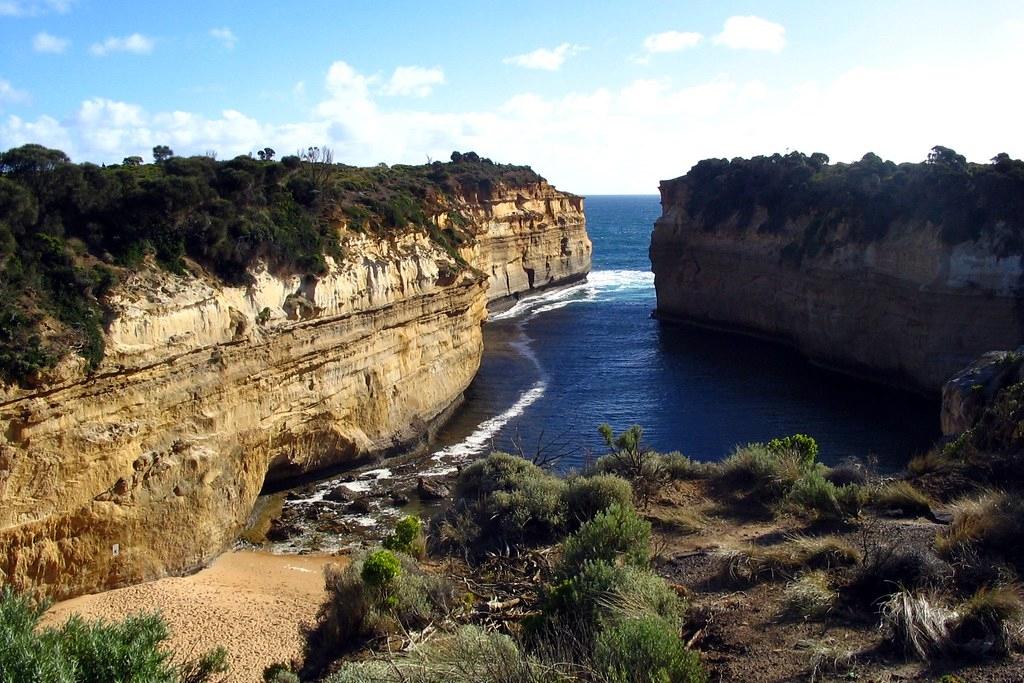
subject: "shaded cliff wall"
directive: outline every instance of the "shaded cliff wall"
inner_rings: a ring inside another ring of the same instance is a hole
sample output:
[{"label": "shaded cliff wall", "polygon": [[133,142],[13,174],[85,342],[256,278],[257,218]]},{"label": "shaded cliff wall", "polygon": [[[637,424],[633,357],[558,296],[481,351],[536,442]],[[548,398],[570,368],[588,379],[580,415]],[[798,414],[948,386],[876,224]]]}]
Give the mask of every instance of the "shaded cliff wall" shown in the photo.
[{"label": "shaded cliff wall", "polygon": [[[30,390],[7,386],[0,401],[0,421],[5,428],[0,444],[0,579],[65,597],[194,569],[204,564],[235,539],[266,479],[284,478],[346,463],[359,456],[399,449],[416,440],[459,399],[479,368],[487,300],[587,274],[590,251],[579,198],[561,195],[543,183],[524,200],[519,192],[478,207],[466,201],[461,208],[471,212],[475,242],[462,249],[475,268],[465,268],[454,254],[418,230],[387,238],[345,233],[342,261],[330,260],[324,276],[280,278],[258,267],[248,287],[231,287],[202,272],[180,276],[145,267],[121,284],[108,300],[115,313],[106,333],[106,356],[97,372],[86,376],[81,359],[69,358],[46,386]],[[488,281],[502,274],[500,288]],[[488,258],[502,259],[492,268]]]},{"label": "shaded cliff wall", "polygon": [[655,224],[650,251],[657,293],[657,314],[663,318],[705,324],[764,336],[790,343],[815,361],[856,374],[933,393],[938,392],[949,377],[981,353],[996,348],[1016,348],[1022,340],[1020,283],[1024,274],[1020,253],[999,248],[992,232],[951,245],[930,222],[895,221],[883,236],[872,240],[857,239],[850,225],[841,221],[816,236],[817,248],[805,249],[812,215],[789,219],[770,230],[763,230],[769,213],[761,206],[742,217],[738,211],[712,226],[689,212],[690,187],[687,176],[661,183],[663,214]]}]

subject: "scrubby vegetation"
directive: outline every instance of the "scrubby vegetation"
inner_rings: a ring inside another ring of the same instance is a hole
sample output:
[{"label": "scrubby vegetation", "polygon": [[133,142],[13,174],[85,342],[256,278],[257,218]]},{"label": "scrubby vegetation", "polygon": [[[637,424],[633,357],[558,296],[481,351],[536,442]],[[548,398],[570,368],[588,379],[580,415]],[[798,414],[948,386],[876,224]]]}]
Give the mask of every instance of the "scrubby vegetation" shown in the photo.
[{"label": "scrubby vegetation", "polygon": [[[952,149],[935,146],[925,162],[896,164],[869,152],[859,162],[830,164],[827,155],[796,152],[743,159],[707,159],[697,163],[683,179],[689,191],[687,210],[711,230],[734,221],[741,226],[749,225],[759,207],[765,210],[764,219],[754,228],[763,233],[781,233],[789,222],[800,221],[801,233],[784,251],[784,255],[795,263],[831,249],[833,244],[850,240],[869,242],[883,238],[899,222],[931,223],[939,227],[943,239],[951,245],[989,235],[999,254],[1018,253],[1024,246],[1024,162],[999,153],[989,164],[969,163]],[[845,225],[841,238],[835,228]]]},{"label": "scrubby vegetation", "polygon": [[[829,468],[819,461],[819,447],[812,437],[798,434],[740,446],[722,463],[701,463],[677,453],[664,455],[644,446],[639,426],[620,432],[601,427],[609,451],[584,471],[563,479],[522,458],[496,452],[462,469],[453,500],[427,527],[430,552],[422,566],[403,554],[422,533],[417,521],[402,520],[384,543],[390,550],[374,551],[328,577],[331,599],[321,614],[321,662],[342,655],[329,681],[621,682],[733,680],[768,661],[778,668],[767,679],[882,678],[892,666],[919,666],[923,677],[975,664],[1012,672],[1024,645],[1024,603],[1019,583],[1024,513],[1014,493],[986,491],[953,503],[934,480],[912,475],[882,478],[855,461]],[[414,577],[423,587],[441,574],[455,577],[445,590],[400,587]],[[365,648],[353,659],[353,643]]]},{"label": "scrubby vegetation", "polygon": [[316,627],[310,632],[306,658],[308,667],[315,670],[339,652],[384,639],[395,634],[422,628],[433,621],[446,618],[457,606],[456,594],[452,585],[444,578],[422,570],[412,558],[386,550],[379,550],[363,556],[354,557],[348,567],[329,566],[326,573],[327,601],[322,606]]},{"label": "scrubby vegetation", "polygon": [[[472,238],[455,198],[486,199],[500,184],[517,186],[542,180],[528,167],[496,164],[475,154],[453,154],[451,163],[363,168],[334,164],[329,151],[316,148],[274,161],[273,154],[219,161],[207,156],[183,158],[161,149],[158,163],[146,164],[132,159],[119,166],[74,165],[62,151],[27,144],[0,154],[0,380],[28,383],[72,348],[94,369],[102,359],[107,293],[147,256],[171,272],[185,272],[193,262],[231,283],[245,282],[249,265],[261,258],[277,273],[319,274],[325,268],[325,256],[340,257],[339,231],[386,233],[418,226],[455,256],[454,247]],[[453,216],[443,229],[432,219],[441,212]]]},{"label": "scrubby vegetation", "polygon": [[169,635],[167,625],[158,614],[130,616],[119,622],[87,622],[75,616],[59,627],[39,627],[47,605],[15,592],[9,585],[0,590],[0,679],[6,683],[88,683],[104,681],[121,681],[125,683],[198,683],[218,679],[228,670],[227,653],[220,648],[193,659],[177,661],[173,652],[164,647]]},{"label": "scrubby vegetation", "polygon": [[[636,511],[631,484],[609,473],[561,479],[520,458],[496,452],[464,468],[457,481],[452,506],[431,523],[434,549],[448,554],[448,572],[457,558],[466,558],[461,599],[433,567],[423,566],[394,550],[417,526],[403,520],[386,542],[392,550],[377,550],[357,558],[344,569],[327,572],[328,600],[311,635],[305,673],[314,674],[332,659],[363,645],[376,653],[371,659],[344,663],[326,680],[336,683],[351,681],[478,681],[482,683],[576,682],[613,683],[628,681],[706,681],[701,661],[680,638],[686,603],[651,567],[651,525]],[[534,590],[514,590],[510,599],[489,598],[480,588],[508,582]],[[542,546],[539,565],[526,557],[531,547]],[[502,617],[502,611],[513,607],[522,620]],[[554,562],[544,558],[552,548],[558,557]]]}]

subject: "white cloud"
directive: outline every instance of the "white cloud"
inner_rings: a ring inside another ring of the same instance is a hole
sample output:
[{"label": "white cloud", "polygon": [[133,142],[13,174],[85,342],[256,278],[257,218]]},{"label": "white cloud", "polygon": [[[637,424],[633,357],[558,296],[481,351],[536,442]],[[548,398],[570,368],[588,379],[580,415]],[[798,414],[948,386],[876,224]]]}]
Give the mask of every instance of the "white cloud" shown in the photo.
[{"label": "white cloud", "polygon": [[733,49],[759,50],[778,53],[786,46],[785,29],[782,25],[754,16],[734,16],[727,19],[721,32],[713,38],[713,43]]},{"label": "white cloud", "polygon": [[700,33],[690,32],[667,31],[650,35],[645,38],[643,45],[646,53],[667,53],[676,52],[695,47],[702,41],[703,37]]},{"label": "white cloud", "polygon": [[[1024,158],[1024,139],[1015,134],[1024,104],[1024,91],[1004,87],[1024,69],[1024,56],[1010,40],[1004,48],[942,67],[913,65],[849,69],[825,80],[797,85],[723,77],[682,83],[668,79],[638,79],[622,87],[564,91],[556,97],[521,91],[492,109],[441,113],[399,106],[379,92],[387,82],[361,73],[345,62],[334,62],[318,87],[308,82],[308,97],[320,97],[305,116],[284,124],[270,123],[231,109],[212,116],[182,111],[151,112],[135,104],[99,98],[87,100],[62,121],[46,115],[31,121],[15,116],[0,117],[0,149],[32,141],[63,149],[77,160],[115,163],[132,154],[147,156],[154,145],[168,144],[179,154],[201,154],[213,148],[225,159],[270,145],[283,154],[312,145],[331,146],[337,161],[354,164],[420,163],[427,157],[445,159],[453,149],[472,150],[498,161],[529,164],[564,189],[579,192],[656,192],[658,179],[680,176],[701,158],[745,156],[795,149],[809,153],[821,150],[837,161],[856,160],[869,150],[897,161],[922,160],[934,144],[948,145],[973,160],[984,161],[1001,151]],[[999,107],[986,108],[983,125],[978,125],[977,102],[991,98],[991,92],[1002,93]],[[934,107],[935,93],[956,92],[958,96]]]},{"label": "white cloud", "polygon": [[142,55],[151,53],[155,45],[154,39],[137,33],[122,37],[109,37],[102,42],[93,44],[88,50],[95,56],[105,56],[114,52],[125,52]]},{"label": "white cloud", "polygon": [[214,28],[209,31],[209,35],[215,39],[221,42],[224,48],[230,50],[234,48],[238,42],[238,38],[229,27],[222,27],[220,28]]},{"label": "white cloud", "polygon": [[381,90],[382,94],[394,96],[404,96],[425,97],[430,95],[434,86],[446,83],[443,70],[439,67],[427,68],[416,66],[399,66],[394,71],[391,77]]},{"label": "white cloud", "polygon": [[8,103],[17,104],[28,102],[30,98],[27,92],[15,88],[8,80],[0,78],[0,104]]},{"label": "white cloud", "polygon": [[21,17],[37,16],[50,13],[56,13],[63,14],[68,12],[77,0],[0,0],[0,16]]},{"label": "white cloud", "polygon": [[554,71],[560,69],[567,59],[586,50],[585,46],[567,43],[563,43],[553,49],[539,48],[531,52],[504,58],[503,63],[531,69]]},{"label": "white cloud", "polygon": [[46,32],[40,32],[34,36],[32,44],[34,51],[41,53],[60,54],[64,52],[69,45],[69,40],[55,36]]}]

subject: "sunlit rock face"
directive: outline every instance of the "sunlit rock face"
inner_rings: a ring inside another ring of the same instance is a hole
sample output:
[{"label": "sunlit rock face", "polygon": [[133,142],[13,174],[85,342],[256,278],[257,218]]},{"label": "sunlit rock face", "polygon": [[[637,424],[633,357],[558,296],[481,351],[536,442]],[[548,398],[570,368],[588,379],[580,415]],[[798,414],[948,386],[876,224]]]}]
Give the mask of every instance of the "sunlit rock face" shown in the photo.
[{"label": "sunlit rock face", "polygon": [[744,221],[737,215],[711,228],[688,212],[689,182],[685,176],[661,184],[663,212],[654,229],[650,249],[659,317],[719,327],[771,338],[791,344],[816,362],[866,377],[937,394],[946,380],[980,354],[993,349],[1015,348],[1022,342],[1022,255],[997,248],[995,242],[1006,243],[997,233],[952,245],[944,242],[934,224],[899,222],[891,224],[883,237],[868,242],[853,239],[848,224],[834,225],[809,249],[804,241],[811,217],[791,220],[774,230],[759,230],[768,212],[759,207]]},{"label": "sunlit rock face", "polygon": [[264,483],[345,464],[363,456],[409,449],[451,411],[479,368],[483,348],[481,327],[490,301],[586,275],[591,260],[580,198],[558,192],[543,182],[520,188],[495,187],[491,197],[462,197],[457,201],[474,239],[457,250],[444,248],[419,229],[384,238],[344,233],[341,261],[328,260],[328,272],[318,277],[278,277],[257,265],[247,287],[232,287],[202,273],[180,276],[147,266],[125,279],[111,298],[114,316],[106,333],[106,356],[96,372],[86,376],[81,362],[68,359],[47,385],[29,390],[5,387],[0,402],[0,579],[64,598],[201,567],[235,539]]}]

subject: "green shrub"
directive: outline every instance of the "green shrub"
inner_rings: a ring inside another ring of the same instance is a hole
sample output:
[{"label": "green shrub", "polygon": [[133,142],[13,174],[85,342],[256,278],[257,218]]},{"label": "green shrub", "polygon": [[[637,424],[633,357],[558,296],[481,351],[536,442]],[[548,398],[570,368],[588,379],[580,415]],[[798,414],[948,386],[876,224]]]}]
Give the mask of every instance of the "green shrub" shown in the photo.
[{"label": "green shrub", "polygon": [[598,514],[565,540],[560,573],[564,576],[571,576],[587,561],[604,561],[612,564],[623,563],[645,568],[650,562],[651,524],[638,516],[634,509],[614,504]]},{"label": "green shrub", "polygon": [[398,552],[402,552],[414,557],[421,558],[425,555],[425,541],[422,529],[422,523],[419,517],[408,515],[397,522],[393,531],[383,542],[384,548]]},{"label": "green shrub", "polygon": [[318,622],[307,641],[307,665],[316,666],[342,646],[349,647],[363,639],[421,628],[448,615],[456,603],[455,591],[446,578],[423,572],[411,558],[382,549],[363,557],[355,557],[345,569],[330,564],[325,570],[325,583],[328,596],[318,615]]},{"label": "green shrub", "polygon": [[568,518],[578,525],[590,520],[597,514],[616,504],[622,507],[631,507],[633,503],[633,491],[629,482],[617,476],[604,474],[587,477],[578,477],[568,480],[565,490],[565,501]]},{"label": "green shrub", "polygon": [[545,599],[541,626],[546,626],[549,632],[571,631],[586,640],[605,625],[625,617],[640,614],[653,614],[668,620],[678,620],[682,613],[683,606],[676,594],[662,578],[645,569],[629,566],[617,566],[604,561],[586,561],[580,567],[577,573],[554,586]]},{"label": "green shrub", "polygon": [[103,621],[87,622],[75,615],[59,628],[39,628],[39,622],[46,609],[46,603],[37,603],[6,586],[0,592],[0,673],[4,682],[81,683],[120,681],[127,683],[200,683],[228,670],[226,653],[221,647],[175,666],[172,662],[174,653],[163,646],[169,635],[166,624],[158,614],[130,616],[121,621],[107,622]]},{"label": "green shrub", "polygon": [[467,466],[460,475],[455,487],[453,504],[441,519],[439,538],[442,543],[459,548],[469,555],[481,555],[496,548],[505,549],[522,545],[550,542],[563,532],[566,524],[565,482],[524,459],[502,453],[494,453]]},{"label": "green shrub", "polygon": [[791,453],[796,455],[802,469],[808,469],[815,464],[819,450],[818,444],[814,438],[803,434],[797,434],[789,436],[770,440],[767,444],[768,451],[780,456],[785,453]]},{"label": "green shrub", "polygon": [[364,561],[360,576],[365,583],[371,587],[381,589],[387,586],[401,574],[401,563],[394,553],[387,550],[381,550],[370,554]]},{"label": "green shrub", "polygon": [[283,663],[275,663],[265,668],[263,675],[264,683],[301,683],[299,676],[292,671],[291,667]]},{"label": "green shrub", "polygon": [[708,680],[697,655],[684,646],[675,627],[658,617],[647,616],[633,619],[627,619],[613,625],[600,633],[596,640],[594,658],[595,666],[609,683],[701,683]]},{"label": "green shrub", "polygon": [[828,519],[845,519],[858,517],[867,498],[865,490],[860,485],[850,484],[838,487],[824,478],[819,470],[811,470],[804,473],[794,484],[787,497],[788,502],[801,509],[815,514],[820,517]]},{"label": "green shrub", "polygon": [[684,480],[703,479],[711,476],[719,471],[717,463],[708,463],[696,461],[678,452],[672,452],[660,456],[661,468],[670,480]]},{"label": "green shrub", "polygon": [[745,488],[753,498],[766,503],[776,502],[788,493],[805,472],[798,455],[790,451],[773,451],[764,444],[754,443],[738,448],[722,462],[719,477],[731,487]]}]

